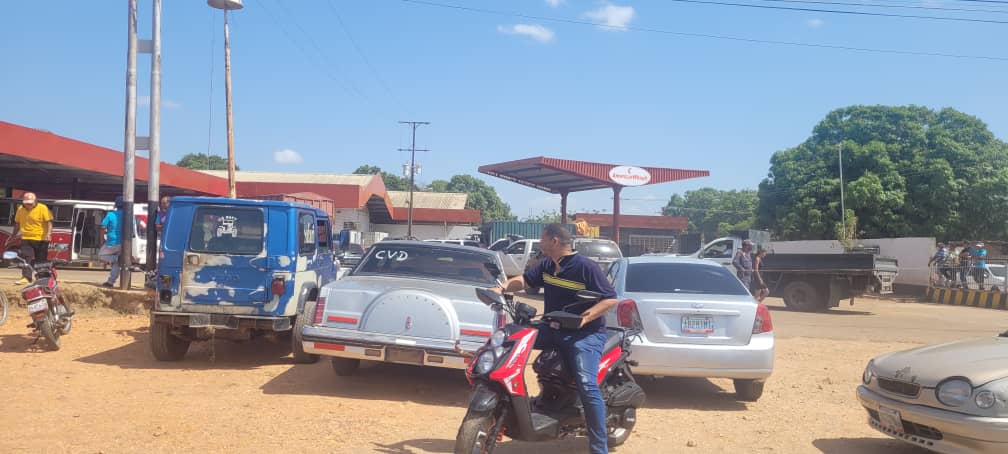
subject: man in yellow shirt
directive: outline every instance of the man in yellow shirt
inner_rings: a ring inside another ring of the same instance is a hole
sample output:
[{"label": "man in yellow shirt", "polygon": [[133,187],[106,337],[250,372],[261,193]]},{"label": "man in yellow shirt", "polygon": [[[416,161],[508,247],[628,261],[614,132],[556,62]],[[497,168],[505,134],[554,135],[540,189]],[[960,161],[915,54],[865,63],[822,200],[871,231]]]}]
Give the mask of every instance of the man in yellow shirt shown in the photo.
[{"label": "man in yellow shirt", "polygon": [[[31,264],[48,260],[48,250],[52,228],[52,217],[47,205],[37,202],[35,193],[27,192],[22,197],[22,205],[16,211],[12,237],[16,237],[19,233],[21,234],[20,255]],[[33,280],[33,276],[30,270],[25,269],[21,271],[23,276],[17,283],[26,284]]]}]

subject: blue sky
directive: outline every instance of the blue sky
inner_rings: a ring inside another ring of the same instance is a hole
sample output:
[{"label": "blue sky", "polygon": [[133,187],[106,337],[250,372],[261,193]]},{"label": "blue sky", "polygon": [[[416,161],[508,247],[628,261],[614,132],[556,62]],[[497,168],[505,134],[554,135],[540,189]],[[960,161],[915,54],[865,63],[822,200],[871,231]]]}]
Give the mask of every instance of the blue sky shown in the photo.
[{"label": "blue sky", "polygon": [[[852,104],[909,104],[955,108],[982,118],[1001,139],[1008,136],[1007,62],[858,52],[690,37],[643,31],[647,29],[780,41],[1002,57],[1006,25],[755,9],[666,1],[622,1],[535,0],[489,1],[432,0],[436,3],[525,15],[489,14],[397,0],[245,0],[245,9],[232,14],[232,56],[236,152],[242,169],[346,173],[365,163],[398,173],[409,155],[395,150],[409,145],[409,132],[398,120],[431,121],[418,130],[418,146],[434,150],[420,155],[423,182],[462,173],[476,174],[478,165],[540,155],[632,165],[711,170],[708,178],[624,190],[624,212],[655,215],[671,194],[706,186],[728,189],[754,188],[766,174],[771,153],[801,143],[827,111]],[[5,2],[0,21],[0,119],[122,150],[126,44],[126,1],[93,2]],[[222,16],[203,1],[164,1],[162,158],[173,162],[188,152],[225,153]],[[560,198],[480,174],[520,216],[558,208]],[[879,5],[1007,9],[1008,5],[943,0],[878,0]],[[609,190],[572,194],[569,209],[611,209]],[[1008,20],[1008,14],[877,8],[871,11]],[[140,37],[149,36],[150,1],[140,0]],[[147,95],[149,58],[141,54],[139,95]],[[547,20],[552,19],[611,24],[609,28]],[[138,129],[146,134],[147,117],[141,113]],[[749,2],[815,8],[812,4]]]}]

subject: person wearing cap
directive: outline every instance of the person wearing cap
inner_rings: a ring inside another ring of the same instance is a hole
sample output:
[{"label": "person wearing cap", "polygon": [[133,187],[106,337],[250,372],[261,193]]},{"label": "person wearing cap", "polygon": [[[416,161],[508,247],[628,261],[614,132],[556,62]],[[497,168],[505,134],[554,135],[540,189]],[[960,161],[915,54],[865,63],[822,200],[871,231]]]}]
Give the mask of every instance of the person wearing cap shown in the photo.
[{"label": "person wearing cap", "polygon": [[[22,198],[22,206],[17,208],[11,239],[21,233],[21,239],[19,252],[22,258],[33,265],[37,262],[43,262],[48,260],[48,250],[52,228],[52,216],[50,210],[45,204],[37,202],[36,194],[27,191]],[[22,278],[16,282],[22,284],[30,283],[33,279],[32,270],[22,268]]]},{"label": "person wearing cap", "polygon": [[939,285],[942,285],[949,281],[953,280],[955,276],[949,277],[948,272],[947,262],[949,258],[949,251],[944,243],[937,243],[936,253],[929,259],[928,266],[929,268],[932,264],[936,265],[935,271],[936,275],[936,280]]},{"label": "person wearing cap", "polygon": [[732,264],[736,270],[737,276],[747,289],[750,288],[752,279],[753,269],[753,261],[752,256],[753,242],[747,239],[743,241],[741,249],[737,251],[732,261]]},{"label": "person wearing cap", "polygon": [[972,274],[979,287],[980,290],[984,290],[984,283],[986,268],[987,249],[985,247],[983,242],[977,242],[975,246],[972,250],[973,267]]},{"label": "person wearing cap", "polygon": [[121,252],[121,237],[123,200],[122,196],[117,196],[115,200],[115,210],[108,212],[102,221],[101,228],[103,236],[105,240],[99,250],[99,259],[110,263],[110,274],[106,282],[102,284],[103,287],[112,288],[120,273],[121,269],[119,262],[119,256]]}]

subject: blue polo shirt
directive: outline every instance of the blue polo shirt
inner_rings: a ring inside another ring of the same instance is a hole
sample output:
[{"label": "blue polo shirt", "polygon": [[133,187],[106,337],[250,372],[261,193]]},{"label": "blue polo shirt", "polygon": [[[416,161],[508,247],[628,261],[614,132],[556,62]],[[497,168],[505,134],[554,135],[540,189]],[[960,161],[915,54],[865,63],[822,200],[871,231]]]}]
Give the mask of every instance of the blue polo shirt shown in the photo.
[{"label": "blue polo shirt", "polygon": [[[544,258],[525,272],[523,276],[525,282],[528,286],[543,288],[545,312],[560,311],[567,305],[577,302],[576,293],[580,290],[590,290],[604,295],[604,299],[616,298],[616,293],[600,267],[596,262],[575,252],[561,258],[559,269],[555,269],[556,265],[552,259]],[[605,329],[605,317],[603,316],[585,325],[582,329],[600,331]],[[580,313],[590,307],[587,303],[574,308],[573,313]]]}]

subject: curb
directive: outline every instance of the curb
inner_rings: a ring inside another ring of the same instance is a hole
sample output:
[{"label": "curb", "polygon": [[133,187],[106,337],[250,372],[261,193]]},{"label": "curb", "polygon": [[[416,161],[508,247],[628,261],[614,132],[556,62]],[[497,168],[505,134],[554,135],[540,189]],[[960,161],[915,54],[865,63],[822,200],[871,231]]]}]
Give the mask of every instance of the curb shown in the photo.
[{"label": "curb", "polygon": [[934,303],[939,304],[958,306],[964,306],[1002,310],[1008,310],[1008,293],[1000,292],[943,288],[928,287],[926,293],[929,300]]}]

